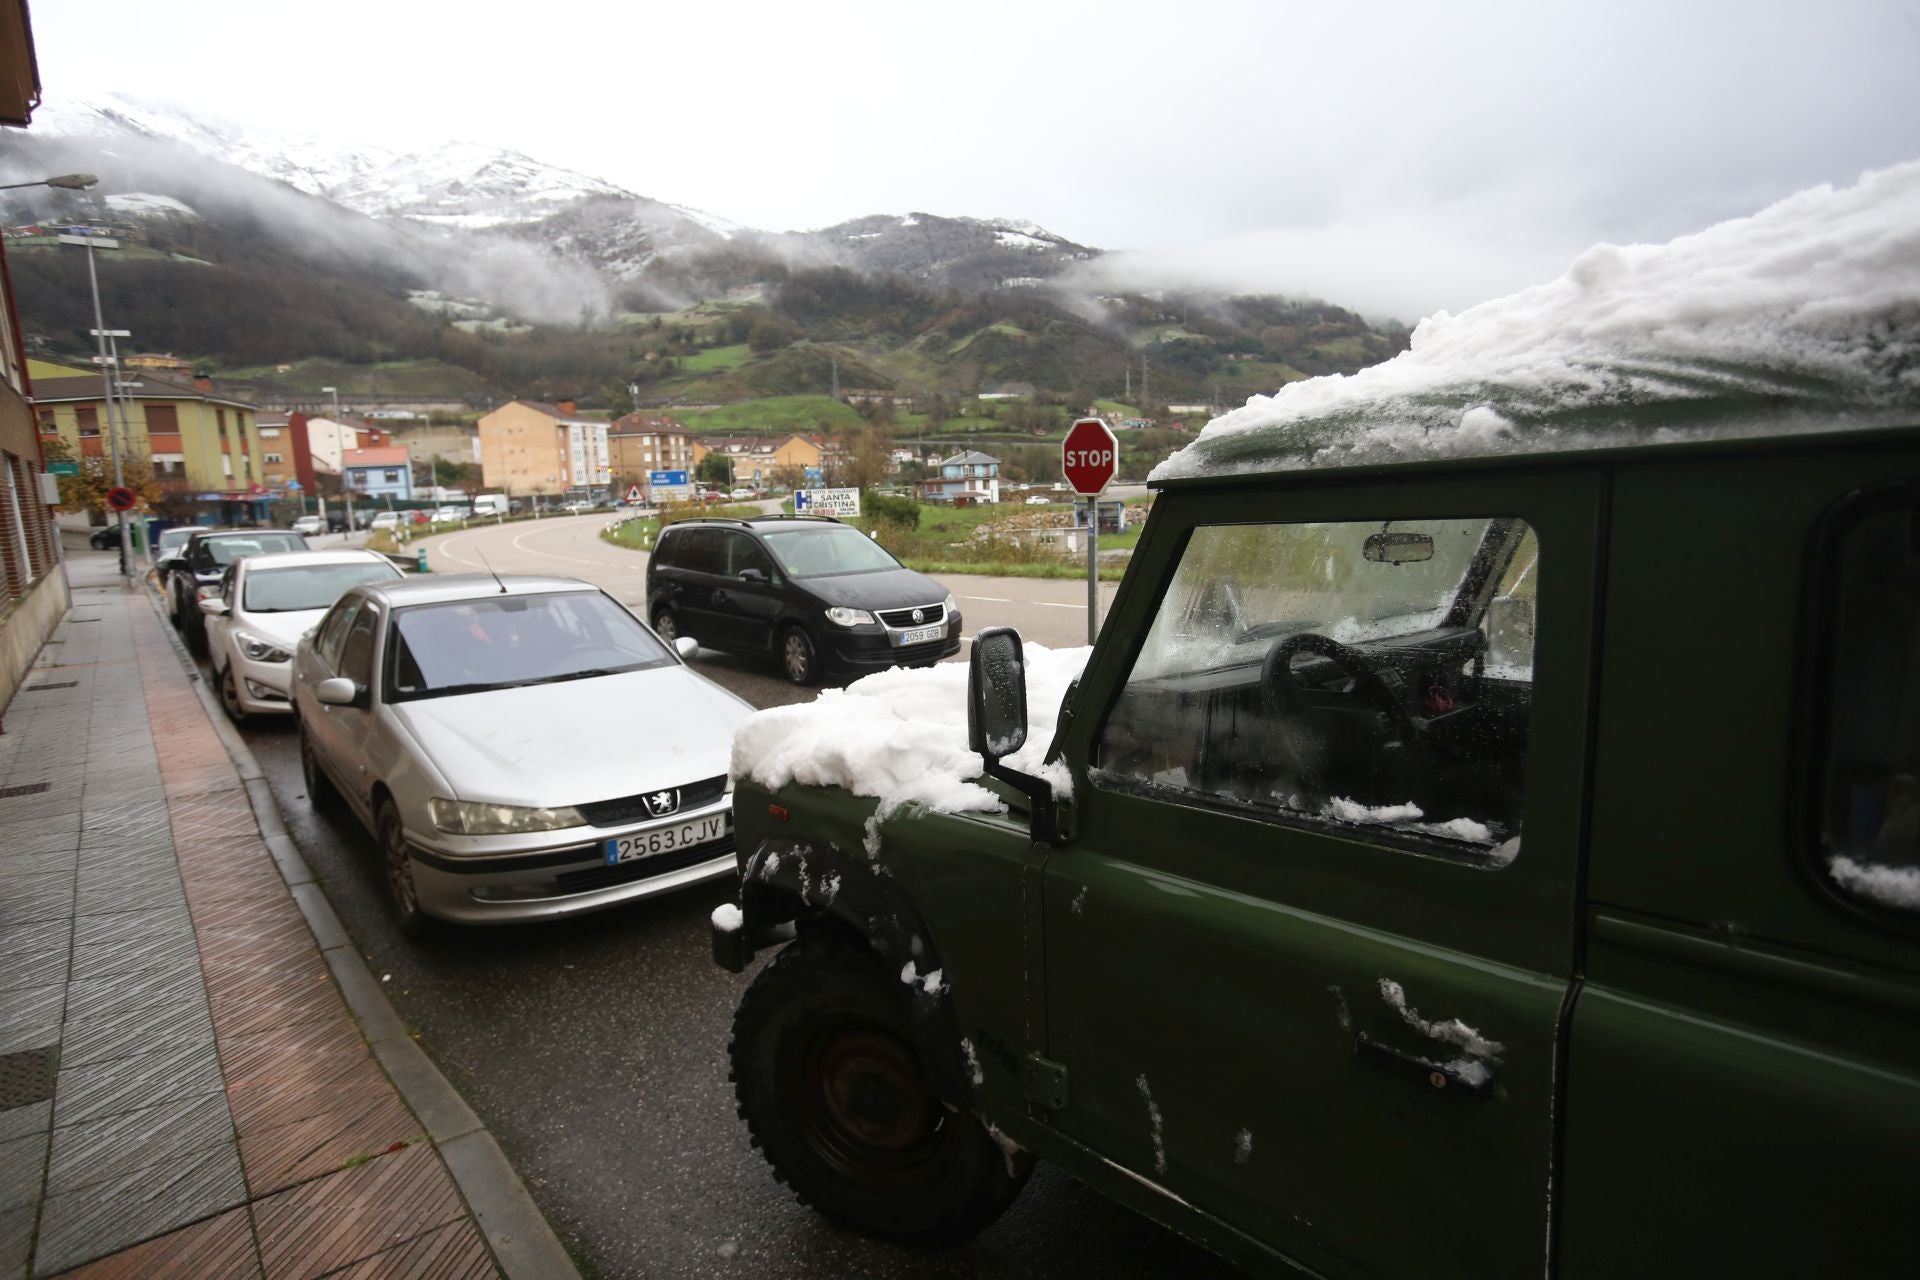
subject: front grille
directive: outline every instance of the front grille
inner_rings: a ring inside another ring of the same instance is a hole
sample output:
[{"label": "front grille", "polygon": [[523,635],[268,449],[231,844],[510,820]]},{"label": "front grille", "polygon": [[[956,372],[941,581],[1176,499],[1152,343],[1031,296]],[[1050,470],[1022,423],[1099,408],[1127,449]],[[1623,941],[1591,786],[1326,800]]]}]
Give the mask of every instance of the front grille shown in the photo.
[{"label": "front grille", "polygon": [[[599,827],[623,826],[655,817],[646,804],[646,796],[658,792],[648,792],[610,800],[575,806],[590,824]],[[727,780],[725,774],[678,787],[680,798],[675,813],[682,813],[698,809],[718,799],[724,794]]]},{"label": "front grille", "polygon": [[921,607],[922,620],[916,622],[912,617],[913,607],[901,609],[881,611],[878,616],[883,623],[896,629],[909,629],[940,624],[945,621],[945,605],[938,603]]},{"label": "front grille", "polygon": [[730,834],[718,840],[676,851],[620,864],[600,866],[564,873],[553,878],[553,888],[559,894],[576,894],[652,878],[692,866],[732,853],[735,849],[735,838]]},{"label": "front grille", "polygon": [[[953,641],[945,639],[921,644],[894,648],[884,651],[885,660],[895,664],[908,665],[916,662],[938,660]],[[877,657],[881,651],[876,651]]]}]

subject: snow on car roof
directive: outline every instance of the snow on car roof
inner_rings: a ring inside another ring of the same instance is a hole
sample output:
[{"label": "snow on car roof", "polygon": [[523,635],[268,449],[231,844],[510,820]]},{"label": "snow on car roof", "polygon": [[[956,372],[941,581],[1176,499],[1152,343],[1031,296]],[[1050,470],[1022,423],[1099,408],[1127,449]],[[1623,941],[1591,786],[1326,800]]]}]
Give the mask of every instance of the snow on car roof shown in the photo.
[{"label": "snow on car roof", "polygon": [[1920,410],[1920,161],[1864,175],[1854,187],[1806,189],[1759,212],[1661,245],[1597,246],[1580,255],[1561,278],[1454,314],[1438,313],[1418,324],[1408,352],[1352,375],[1331,375],[1289,384],[1211,421],[1193,443],[1152,470],[1153,480],[1442,458],[1556,451],[1879,425]]}]

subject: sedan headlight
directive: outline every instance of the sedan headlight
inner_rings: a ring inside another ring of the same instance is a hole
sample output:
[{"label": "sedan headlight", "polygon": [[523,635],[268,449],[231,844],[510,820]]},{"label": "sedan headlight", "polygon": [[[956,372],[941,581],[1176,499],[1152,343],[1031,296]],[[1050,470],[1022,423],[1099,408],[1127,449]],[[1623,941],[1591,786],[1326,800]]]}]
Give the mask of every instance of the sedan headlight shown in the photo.
[{"label": "sedan headlight", "polygon": [[874,623],[875,619],[868,611],[838,606],[825,609],[825,615],[830,622],[845,627]]},{"label": "sedan headlight", "polygon": [[278,643],[246,632],[235,632],[235,640],[242,654],[251,661],[260,662],[279,663],[289,661],[291,656],[290,651]]},{"label": "sedan headlight", "polygon": [[950,617],[958,612],[956,599],[952,593],[949,593],[943,602],[946,616]]},{"label": "sedan headlight", "polygon": [[584,818],[575,807],[535,808],[434,798],[429,801],[430,812],[436,827],[445,832],[466,835],[491,835],[536,832],[584,825]]}]

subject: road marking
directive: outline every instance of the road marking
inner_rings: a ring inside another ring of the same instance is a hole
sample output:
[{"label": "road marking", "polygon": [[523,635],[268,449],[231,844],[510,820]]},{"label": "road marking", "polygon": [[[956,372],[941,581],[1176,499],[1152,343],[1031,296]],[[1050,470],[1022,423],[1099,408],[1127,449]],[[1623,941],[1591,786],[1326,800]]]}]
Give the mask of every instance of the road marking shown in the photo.
[{"label": "road marking", "polygon": [[522,540],[541,530],[536,528],[527,531],[511,539],[513,547],[531,555],[559,560],[565,562],[591,565],[599,567],[621,567],[615,563],[584,559],[540,551],[525,545]]},{"label": "road marking", "polygon": [[454,550],[454,541],[451,537],[435,547],[429,548],[430,552],[438,552],[459,563],[478,569],[485,570],[486,566],[482,563],[467,559]]},{"label": "road marking", "polygon": [[1010,602],[1010,598],[996,597],[984,597],[968,595],[959,596],[959,598],[972,601],[1003,603]]},{"label": "road marking", "polygon": [[1034,602],[1047,607],[1066,608],[1084,610],[1086,605],[1078,603],[1042,602]]}]

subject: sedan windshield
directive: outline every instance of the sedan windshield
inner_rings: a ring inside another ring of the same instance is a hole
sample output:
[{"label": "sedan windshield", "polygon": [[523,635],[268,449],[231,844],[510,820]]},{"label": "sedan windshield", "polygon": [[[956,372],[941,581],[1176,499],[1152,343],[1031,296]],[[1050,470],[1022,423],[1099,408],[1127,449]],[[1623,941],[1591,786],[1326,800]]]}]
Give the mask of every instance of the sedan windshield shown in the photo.
[{"label": "sedan windshield", "polygon": [[671,655],[632,615],[601,592],[493,596],[412,607],[397,612],[391,653],[389,701],[399,701],[602,676],[671,664]]},{"label": "sedan windshield", "polygon": [[766,533],[766,540],[784,571],[793,578],[808,578],[900,568],[899,562],[866,535],[844,525],[812,525]]},{"label": "sedan windshield", "polygon": [[255,570],[246,574],[242,609],[252,613],[287,612],[329,608],[347,589],[360,584],[399,578],[403,575],[393,565],[370,561],[305,565]]},{"label": "sedan windshield", "polygon": [[203,541],[204,554],[216,565],[225,566],[244,556],[276,552],[300,551],[308,548],[299,535],[288,532],[263,530],[243,537],[211,538]]}]

